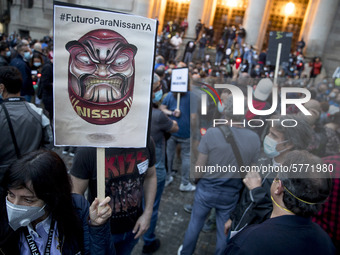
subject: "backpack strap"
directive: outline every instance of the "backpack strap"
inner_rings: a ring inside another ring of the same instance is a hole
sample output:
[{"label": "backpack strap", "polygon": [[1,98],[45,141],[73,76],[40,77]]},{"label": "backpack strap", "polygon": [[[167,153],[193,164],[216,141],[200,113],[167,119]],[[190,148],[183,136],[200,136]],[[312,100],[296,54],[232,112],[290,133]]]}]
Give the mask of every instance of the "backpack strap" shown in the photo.
[{"label": "backpack strap", "polygon": [[18,159],[19,157],[20,159],[21,155],[20,150],[17,143],[14,131],[10,117],[7,109],[5,105],[5,103],[2,103],[1,105],[4,110],[8,124],[10,131],[13,143],[15,148],[15,151]]},{"label": "backpack strap", "polygon": [[[236,143],[232,132],[229,126],[225,125],[219,125],[218,127],[219,129],[223,134],[227,143],[228,143],[231,145],[232,149],[237,161],[239,168],[244,165],[242,157],[238,147]],[[246,177],[245,176],[245,173],[242,173],[240,172],[242,178]]]}]

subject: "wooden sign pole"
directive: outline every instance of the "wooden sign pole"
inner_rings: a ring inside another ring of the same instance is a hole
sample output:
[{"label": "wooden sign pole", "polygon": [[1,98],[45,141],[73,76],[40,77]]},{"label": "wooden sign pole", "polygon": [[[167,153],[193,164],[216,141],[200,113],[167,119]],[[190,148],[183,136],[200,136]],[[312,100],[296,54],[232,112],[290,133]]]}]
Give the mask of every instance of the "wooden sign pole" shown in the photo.
[{"label": "wooden sign pole", "polygon": [[178,91],[177,96],[177,110],[181,109],[180,108],[180,94]]},{"label": "wooden sign pole", "polygon": [[274,86],[278,87],[277,86],[277,80],[278,72],[279,68],[280,60],[281,53],[282,43],[279,43],[278,46],[277,54],[276,63],[274,75]]},{"label": "wooden sign pole", "polygon": [[97,148],[97,198],[101,201],[105,199],[105,148]]}]

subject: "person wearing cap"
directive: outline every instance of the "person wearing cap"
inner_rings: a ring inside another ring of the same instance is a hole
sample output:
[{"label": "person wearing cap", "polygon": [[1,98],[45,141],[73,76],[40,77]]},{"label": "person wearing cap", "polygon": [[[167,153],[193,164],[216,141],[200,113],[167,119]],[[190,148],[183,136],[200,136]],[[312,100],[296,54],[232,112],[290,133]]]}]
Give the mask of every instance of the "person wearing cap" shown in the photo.
[{"label": "person wearing cap", "polygon": [[[312,135],[312,130],[308,123],[301,117],[294,115],[288,115],[282,116],[274,115],[271,119],[277,119],[270,128],[268,133],[264,139],[263,146],[266,157],[261,157],[256,164],[258,172],[249,172],[243,180],[245,185],[237,205],[231,214],[229,219],[225,224],[225,235],[232,236],[246,226],[253,224],[260,223],[269,218],[272,210],[272,204],[270,198],[270,188],[273,178],[275,178],[277,173],[269,169],[280,167],[288,153],[293,150],[303,150],[307,148]],[[280,124],[283,122],[289,127],[285,127]],[[295,122],[296,126],[292,127]]]},{"label": "person wearing cap", "polygon": [[[254,90],[252,103],[253,107],[258,110],[266,110],[270,109],[271,105],[268,101],[267,101],[272,92],[272,89],[274,85],[272,81],[268,78],[264,78],[266,79],[261,79]],[[246,113],[245,117],[248,121],[254,119],[259,119],[263,120],[270,116],[260,116],[256,115],[249,110]],[[265,129],[266,129],[266,125],[262,125],[264,127],[252,129],[261,137],[262,136]]]},{"label": "person wearing cap", "polygon": [[318,255],[316,254],[331,255],[336,254],[335,248],[329,236],[317,224],[312,222],[311,217],[317,213],[330,194],[331,190],[331,180],[329,172],[319,173],[315,171],[311,171],[311,166],[315,167],[323,165],[323,160],[305,151],[295,151],[288,153],[282,165],[288,168],[295,164],[302,164],[301,171],[294,173],[279,171],[270,188],[270,194],[273,209],[269,219],[260,224],[252,225],[247,227],[230,240],[225,253],[227,255],[231,254],[236,255],[246,254],[251,255],[259,254],[264,255],[295,255],[299,254]]}]

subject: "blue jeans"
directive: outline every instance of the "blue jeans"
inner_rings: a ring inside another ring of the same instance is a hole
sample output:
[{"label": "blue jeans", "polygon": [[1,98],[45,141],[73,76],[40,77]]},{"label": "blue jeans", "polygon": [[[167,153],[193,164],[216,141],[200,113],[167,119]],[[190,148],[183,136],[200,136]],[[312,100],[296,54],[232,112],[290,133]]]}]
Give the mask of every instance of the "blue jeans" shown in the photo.
[{"label": "blue jeans", "polygon": [[189,62],[192,62],[192,52],[186,52],[184,58],[183,63],[184,61],[187,65]]},{"label": "blue jeans", "polygon": [[197,58],[201,60],[202,61],[204,61],[205,53],[205,48],[199,48],[198,50],[198,54]]},{"label": "blue jeans", "polygon": [[220,65],[223,57],[223,52],[217,52],[216,54],[216,58],[215,62],[219,65]]},{"label": "blue jeans", "polygon": [[145,245],[149,245],[156,239],[155,232],[154,234],[157,223],[158,217],[158,211],[161,199],[162,194],[164,189],[165,183],[165,178],[163,181],[159,182],[157,182],[157,190],[155,199],[153,207],[153,211],[152,214],[149,228],[145,234],[143,236],[144,243]]},{"label": "blue jeans", "polygon": [[225,188],[217,189],[213,187],[209,188],[203,188],[199,181],[196,189],[192,212],[189,224],[185,234],[181,255],[191,255],[194,253],[197,241],[201,230],[204,224],[206,218],[212,208],[216,208],[216,215],[217,239],[215,253],[216,255],[223,254],[226,248],[227,242],[227,238],[224,233],[224,226],[225,222],[229,219],[230,214],[235,207],[238,200],[238,193],[232,192],[228,192],[228,189]]},{"label": "blue jeans", "polygon": [[156,226],[158,218],[158,211],[161,199],[162,194],[164,189],[166,176],[165,161],[165,149],[163,144],[156,144],[155,150],[156,152],[156,159],[157,161],[155,165],[156,169],[157,179],[157,190],[153,207],[153,210],[150,223],[150,226],[146,233],[145,233],[143,237],[144,243],[146,245],[150,245],[156,238],[155,234],[154,233]]},{"label": "blue jeans", "polygon": [[177,49],[171,49],[170,51],[169,60],[175,60],[176,58],[177,53]]},{"label": "blue jeans", "polygon": [[113,242],[115,247],[116,253],[116,255],[130,255],[133,249],[137,243],[138,243],[139,239],[134,239],[135,235],[135,234],[132,233],[132,229],[131,231],[120,234],[112,234],[111,237],[111,243]]},{"label": "blue jeans", "polygon": [[190,165],[190,138],[180,138],[173,136],[172,136],[168,139],[167,144],[167,150],[168,166],[168,170],[172,172],[172,169],[174,157],[176,150],[176,145],[179,144],[181,145],[181,158],[182,162],[181,171],[182,175],[181,182],[183,185],[187,185],[189,183]]},{"label": "blue jeans", "polygon": [[237,38],[237,42],[239,45],[241,49],[242,44],[242,40],[244,39],[238,36]]},{"label": "blue jeans", "polygon": [[232,44],[234,43],[234,39],[228,39],[228,41],[227,48],[231,48]]}]

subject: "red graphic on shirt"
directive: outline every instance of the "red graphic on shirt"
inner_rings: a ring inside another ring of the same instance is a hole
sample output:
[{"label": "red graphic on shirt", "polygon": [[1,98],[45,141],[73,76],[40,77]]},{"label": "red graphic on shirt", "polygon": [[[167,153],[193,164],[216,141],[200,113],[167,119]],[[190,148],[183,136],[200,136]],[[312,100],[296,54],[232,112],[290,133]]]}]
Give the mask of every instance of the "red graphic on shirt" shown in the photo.
[{"label": "red graphic on shirt", "polygon": [[110,193],[111,200],[110,205],[113,210],[113,218],[117,218],[131,214],[135,214],[138,208],[141,206],[143,186],[143,175],[140,175],[137,165],[147,160],[147,156],[142,152],[134,152],[114,156],[106,159],[105,168],[106,188],[110,190],[106,192]]}]

